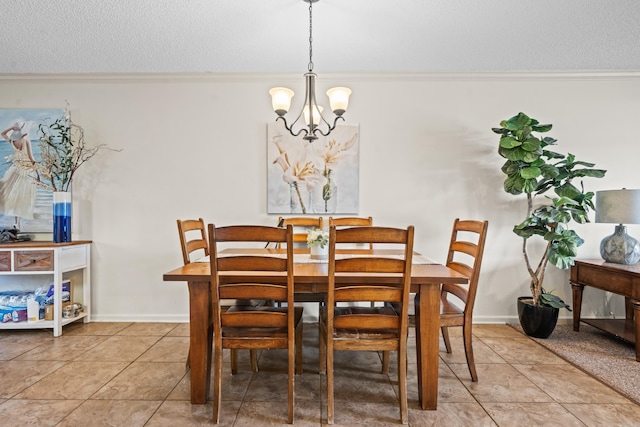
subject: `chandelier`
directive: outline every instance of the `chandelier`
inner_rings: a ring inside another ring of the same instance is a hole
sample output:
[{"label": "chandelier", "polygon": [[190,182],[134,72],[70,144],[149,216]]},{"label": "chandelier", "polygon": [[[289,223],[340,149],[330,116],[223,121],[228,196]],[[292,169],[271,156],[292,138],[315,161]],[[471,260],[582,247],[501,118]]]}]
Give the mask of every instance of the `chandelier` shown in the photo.
[{"label": "chandelier", "polygon": [[[308,72],[304,74],[306,87],[303,108],[290,126],[284,116],[289,110],[294,92],[290,89],[282,87],[271,88],[269,92],[272,98],[272,105],[275,112],[278,116],[276,120],[282,120],[286,129],[294,136],[304,134],[303,139],[312,142],[318,138],[317,133],[327,137],[335,129],[338,119],[345,120],[342,116],[348,107],[348,102],[351,90],[345,87],[334,87],[327,91],[331,108],[335,117],[331,125],[322,114],[323,107],[316,105],[315,82],[317,75],[313,73],[312,46],[312,4],[320,0],[302,0],[309,4],[309,55]],[[307,126],[294,131],[294,127],[302,116]]]}]

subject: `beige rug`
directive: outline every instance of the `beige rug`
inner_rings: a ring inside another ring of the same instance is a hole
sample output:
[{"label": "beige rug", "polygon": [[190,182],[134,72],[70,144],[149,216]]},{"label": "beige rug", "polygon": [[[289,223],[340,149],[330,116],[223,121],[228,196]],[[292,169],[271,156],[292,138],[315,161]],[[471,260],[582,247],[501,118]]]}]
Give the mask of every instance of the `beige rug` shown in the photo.
[{"label": "beige rug", "polygon": [[[531,338],[537,342],[580,369],[588,373],[640,405],[640,362],[636,362],[634,346],[616,338],[588,325],[580,324],[580,332],[575,332],[572,325],[557,325],[550,337],[546,339]],[[521,332],[522,328],[518,325],[510,325]]]}]

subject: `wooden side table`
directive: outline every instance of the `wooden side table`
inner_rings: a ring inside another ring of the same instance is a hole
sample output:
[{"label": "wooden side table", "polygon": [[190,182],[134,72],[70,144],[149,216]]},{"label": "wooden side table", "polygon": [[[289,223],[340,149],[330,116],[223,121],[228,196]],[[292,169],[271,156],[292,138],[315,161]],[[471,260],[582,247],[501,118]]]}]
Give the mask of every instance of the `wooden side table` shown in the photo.
[{"label": "wooden side table", "polygon": [[[600,259],[575,260],[570,272],[570,282],[572,287],[573,303],[573,331],[579,331],[580,321],[590,325],[635,345],[636,351],[636,360],[640,362],[640,264],[629,265],[610,263]],[[585,285],[625,296],[625,319],[581,319],[581,308],[583,291]]]}]

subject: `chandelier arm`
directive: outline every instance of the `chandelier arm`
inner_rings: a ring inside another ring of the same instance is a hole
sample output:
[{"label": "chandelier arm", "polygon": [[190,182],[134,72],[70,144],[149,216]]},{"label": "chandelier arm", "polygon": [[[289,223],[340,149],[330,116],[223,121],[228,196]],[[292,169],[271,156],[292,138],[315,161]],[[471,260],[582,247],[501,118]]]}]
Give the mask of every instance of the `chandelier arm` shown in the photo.
[{"label": "chandelier arm", "polygon": [[[335,120],[334,122],[334,126],[332,127],[331,128],[331,124],[327,121],[322,113],[322,111],[321,113],[318,107],[318,112],[320,119],[318,125],[318,128],[323,121],[325,125],[330,128],[329,133],[335,126]],[[316,106],[317,108],[317,103]],[[328,135],[323,135],[326,136]]]},{"label": "chandelier arm", "polygon": [[334,120],[333,125],[329,125],[329,123],[325,121],[325,122],[329,127],[326,133],[322,132],[321,128],[317,127],[313,130],[313,134],[319,133],[323,136],[328,136],[335,128],[338,120],[340,119],[343,121],[345,121],[344,117],[340,116],[336,116]]},{"label": "chandelier arm", "polygon": [[292,136],[297,137],[301,134],[304,133],[304,137],[306,137],[309,133],[309,132],[306,128],[302,128],[296,133],[293,132],[293,125],[295,124],[295,120],[294,123],[290,126],[288,125],[285,117],[284,116],[280,116],[276,118],[276,121],[281,120],[284,122],[284,125],[287,131],[289,131]]}]

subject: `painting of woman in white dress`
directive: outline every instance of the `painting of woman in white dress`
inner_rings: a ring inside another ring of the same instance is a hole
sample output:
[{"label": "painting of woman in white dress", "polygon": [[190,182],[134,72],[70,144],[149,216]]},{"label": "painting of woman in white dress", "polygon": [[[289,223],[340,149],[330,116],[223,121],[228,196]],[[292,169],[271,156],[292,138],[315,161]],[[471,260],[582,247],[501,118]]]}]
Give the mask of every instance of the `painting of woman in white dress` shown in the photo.
[{"label": "painting of woman in white dress", "polygon": [[26,128],[29,124],[25,123],[20,124],[16,122],[14,125],[4,130],[0,134],[11,146],[13,153],[4,158],[11,163],[0,181],[0,211],[5,215],[33,219],[36,188],[34,182],[37,178],[36,162],[32,153],[31,142],[27,139],[28,133]]},{"label": "painting of woman in white dress", "polygon": [[0,229],[16,227],[22,232],[51,232],[53,217],[52,209],[53,193],[35,184],[38,177],[38,166],[40,159],[39,134],[38,130],[40,125],[51,123],[56,119],[63,116],[64,111],[60,109],[0,109]]}]

